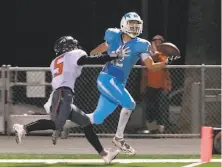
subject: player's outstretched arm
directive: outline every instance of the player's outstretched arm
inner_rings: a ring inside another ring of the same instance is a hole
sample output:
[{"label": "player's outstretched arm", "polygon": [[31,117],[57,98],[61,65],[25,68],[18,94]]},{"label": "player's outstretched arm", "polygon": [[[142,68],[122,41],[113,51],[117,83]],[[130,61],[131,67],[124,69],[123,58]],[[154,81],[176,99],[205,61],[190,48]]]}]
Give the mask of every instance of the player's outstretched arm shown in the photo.
[{"label": "player's outstretched arm", "polygon": [[110,61],[121,58],[125,56],[129,56],[128,55],[130,51],[128,47],[126,48],[123,47],[125,46],[121,46],[115,51],[114,51],[108,55],[109,54],[101,54],[94,56],[89,56],[85,55],[79,58],[77,62],[77,65],[96,64],[103,64]]},{"label": "player's outstretched arm", "polygon": [[144,61],[144,63],[149,70],[156,70],[164,68],[167,64],[167,62],[162,62],[154,63],[153,59],[149,56],[150,57],[147,57]]},{"label": "player's outstretched arm", "polygon": [[104,64],[104,63],[120,58],[117,56],[111,56],[107,54],[100,54],[102,55],[90,56],[83,56],[77,61],[77,65],[85,65],[89,64],[87,65],[98,64]]},{"label": "player's outstretched arm", "polygon": [[90,52],[90,55],[95,55],[106,52],[108,48],[108,46],[107,42],[105,42],[99,45],[94,49]]}]

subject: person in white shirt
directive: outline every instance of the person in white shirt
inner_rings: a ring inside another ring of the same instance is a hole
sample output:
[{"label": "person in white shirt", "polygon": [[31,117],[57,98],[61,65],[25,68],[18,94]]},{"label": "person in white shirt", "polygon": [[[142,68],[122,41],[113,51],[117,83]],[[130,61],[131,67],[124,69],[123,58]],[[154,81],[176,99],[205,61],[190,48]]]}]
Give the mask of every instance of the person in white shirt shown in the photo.
[{"label": "person in white shirt", "polygon": [[[66,121],[69,120],[79,125],[83,130],[87,139],[101,156],[106,163],[110,163],[118,154],[120,150],[110,151],[105,151],[98,138],[88,117],[86,114],[73,104],[73,98],[75,83],[76,80],[81,74],[82,69],[84,64],[103,64],[110,61],[120,58],[123,54],[123,53],[129,51],[126,49],[118,49],[110,55],[104,54],[97,56],[87,56],[87,53],[83,50],[80,47],[77,40],[70,36],[63,36],[56,41],[54,46],[54,50],[57,56],[51,63],[50,68],[52,75],[52,84],[53,92],[50,97],[48,101],[52,103],[47,107],[51,109],[50,110],[51,120],[47,120],[43,119],[31,123],[26,125],[15,124],[13,127],[16,135],[16,141],[18,144],[21,143],[22,137],[27,133],[38,130],[45,130],[50,129],[54,130],[52,137],[53,144],[55,145],[60,134]],[[44,107],[47,108],[46,104]]]}]

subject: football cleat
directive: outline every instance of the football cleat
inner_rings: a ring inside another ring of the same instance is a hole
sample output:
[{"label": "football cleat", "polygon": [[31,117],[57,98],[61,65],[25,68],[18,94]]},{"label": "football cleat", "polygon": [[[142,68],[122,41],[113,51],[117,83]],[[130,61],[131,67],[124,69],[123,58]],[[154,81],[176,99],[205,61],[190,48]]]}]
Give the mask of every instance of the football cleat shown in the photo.
[{"label": "football cleat", "polygon": [[26,132],[24,128],[24,125],[18,124],[14,124],[13,127],[13,129],[15,133],[15,139],[17,144],[20,144],[22,141],[22,137],[25,136]]},{"label": "football cleat", "polygon": [[108,154],[102,157],[102,158],[106,164],[110,164],[112,161],[113,160],[116,158],[120,151],[118,150],[114,150],[116,151],[106,151],[107,153]]},{"label": "football cleat", "polygon": [[136,153],[135,149],[133,148],[128,144],[127,144],[123,138],[120,138],[114,137],[112,143],[119,148],[120,148],[120,150],[129,155],[135,155]]}]

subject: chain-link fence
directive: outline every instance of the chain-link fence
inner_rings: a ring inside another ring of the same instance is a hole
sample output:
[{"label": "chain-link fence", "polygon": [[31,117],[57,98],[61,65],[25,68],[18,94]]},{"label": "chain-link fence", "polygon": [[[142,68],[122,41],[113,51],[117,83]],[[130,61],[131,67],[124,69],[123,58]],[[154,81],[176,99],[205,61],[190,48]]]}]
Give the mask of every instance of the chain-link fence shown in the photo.
[{"label": "chain-link fence", "polygon": [[[136,102],[137,106],[131,117],[126,129],[126,134],[142,136],[141,133],[146,133],[146,129],[150,130],[150,123],[154,122],[165,126],[164,135],[175,134],[182,134],[186,136],[199,134],[201,125],[216,126],[221,125],[221,66],[212,65],[208,66],[169,66],[167,70],[169,71],[172,83],[172,89],[167,92],[163,89],[154,89],[147,87],[145,92],[140,92],[142,66],[136,66],[133,68],[128,81],[126,87]],[[44,104],[47,100],[51,91],[50,80],[51,82],[51,75],[48,68],[38,68],[2,67],[5,75],[1,79],[4,86],[1,87],[1,94],[5,96],[2,109],[4,115],[6,130],[10,133],[11,124],[18,122],[22,124],[22,120],[26,120],[25,123],[33,121],[33,119],[48,118],[43,108]],[[102,66],[87,66],[83,68],[82,74],[76,82],[74,103],[86,113],[90,113],[95,110],[99,96],[96,84],[96,80]],[[115,112],[106,119],[103,124],[95,126],[96,132],[105,135],[115,133],[119,119],[120,107],[118,107]],[[82,133],[81,128],[77,127],[72,130],[75,133]]]}]

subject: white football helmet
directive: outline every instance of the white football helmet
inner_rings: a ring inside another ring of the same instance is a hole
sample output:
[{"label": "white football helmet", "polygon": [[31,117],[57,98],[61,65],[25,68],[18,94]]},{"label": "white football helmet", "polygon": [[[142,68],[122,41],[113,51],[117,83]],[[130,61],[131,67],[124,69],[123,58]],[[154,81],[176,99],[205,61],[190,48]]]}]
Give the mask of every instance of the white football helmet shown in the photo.
[{"label": "white football helmet", "polygon": [[[121,29],[122,32],[127,34],[128,35],[132,38],[134,38],[138,36],[142,33],[143,29],[143,19],[142,21],[140,17],[137,13],[133,12],[130,12],[126,14],[122,17],[120,25]],[[130,22],[131,21],[133,22]]]}]

